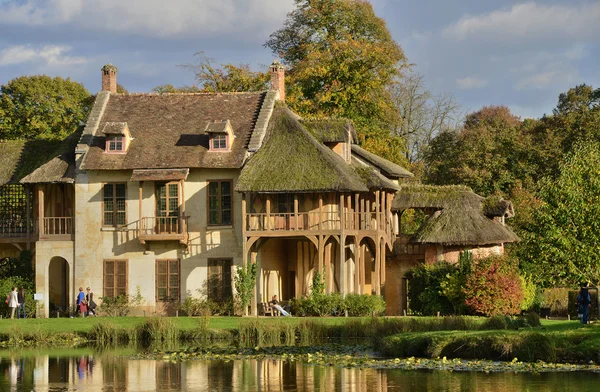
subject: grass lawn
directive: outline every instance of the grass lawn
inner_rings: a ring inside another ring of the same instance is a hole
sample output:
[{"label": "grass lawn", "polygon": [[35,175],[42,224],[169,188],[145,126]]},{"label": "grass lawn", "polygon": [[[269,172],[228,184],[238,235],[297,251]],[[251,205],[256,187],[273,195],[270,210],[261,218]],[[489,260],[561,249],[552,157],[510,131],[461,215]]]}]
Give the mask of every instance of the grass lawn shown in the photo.
[{"label": "grass lawn", "polygon": [[[22,319],[18,320],[6,319],[0,320],[0,334],[5,334],[14,328],[22,328],[26,330],[31,330],[42,329],[51,333],[80,332],[88,332],[96,323],[109,323],[117,327],[127,329],[132,328],[144,321],[145,317],[101,317],[95,318],[92,317],[88,318],[59,318],[37,319]],[[235,317],[210,317],[209,329],[236,329],[241,324],[258,319],[253,317]],[[273,318],[269,317],[260,317],[259,319],[267,321],[272,321],[276,320],[283,323],[297,323],[308,320],[318,320],[319,322],[331,325],[337,325],[342,324],[351,319],[361,319],[359,318],[340,318],[328,317],[330,318],[306,317],[300,318],[292,317],[288,318],[284,317]],[[171,317],[170,319],[178,330],[190,330],[196,328],[202,320],[200,318],[186,317]]]}]

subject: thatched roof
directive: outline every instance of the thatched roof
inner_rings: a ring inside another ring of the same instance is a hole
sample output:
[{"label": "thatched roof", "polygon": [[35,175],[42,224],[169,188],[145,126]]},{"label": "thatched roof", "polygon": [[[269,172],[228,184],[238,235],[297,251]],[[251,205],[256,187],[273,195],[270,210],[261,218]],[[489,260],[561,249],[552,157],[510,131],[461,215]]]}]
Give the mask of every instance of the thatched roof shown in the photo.
[{"label": "thatched roof", "polygon": [[323,119],[319,120],[303,120],[302,123],[308,132],[314,137],[322,143],[327,143],[344,142],[349,143],[356,142],[357,138],[355,129],[351,121],[344,119]]},{"label": "thatched roof", "polygon": [[73,183],[75,176],[75,147],[81,135],[81,128],[62,141],[58,142],[37,141],[27,142],[21,166],[23,167],[21,183]]},{"label": "thatched roof", "polygon": [[364,192],[368,191],[368,187],[364,184],[362,178],[338,155],[315,139],[302,125],[289,109],[279,105],[273,111],[263,146],[251,157],[242,170],[235,189],[240,192],[263,192],[267,193],[292,192],[340,191]]},{"label": "thatched roof", "polygon": [[370,190],[382,190],[380,189],[390,190],[395,192],[400,190],[400,186],[394,181],[387,178],[377,171],[370,166],[362,164],[354,158],[352,158],[352,165],[357,173]]},{"label": "thatched roof", "polygon": [[468,246],[473,245],[488,245],[515,242],[520,240],[509,227],[484,215],[482,208],[484,198],[472,192],[469,188],[461,186],[433,186],[411,185],[402,186],[400,192],[395,196],[392,207],[393,212],[412,208],[417,209],[433,209],[437,210],[425,221],[411,239],[412,243],[419,243]]},{"label": "thatched roof", "polygon": [[510,218],[514,217],[514,209],[513,205],[511,201],[502,199],[498,197],[487,197],[483,202],[482,208],[485,215],[489,217],[499,217]]},{"label": "thatched roof", "polygon": [[74,152],[75,146],[81,134],[80,129],[62,141],[50,140],[10,141],[0,142],[0,186],[9,183],[36,183],[73,182],[75,174],[75,161]]},{"label": "thatched roof", "polygon": [[12,182],[13,182],[13,177],[17,168],[25,143],[25,141],[6,141],[4,142],[0,142],[0,186]]},{"label": "thatched roof", "polygon": [[351,145],[352,153],[359,159],[367,163],[372,165],[380,170],[386,177],[395,179],[413,177],[413,174],[404,168],[396,164],[378,156],[362,148],[357,145]]}]

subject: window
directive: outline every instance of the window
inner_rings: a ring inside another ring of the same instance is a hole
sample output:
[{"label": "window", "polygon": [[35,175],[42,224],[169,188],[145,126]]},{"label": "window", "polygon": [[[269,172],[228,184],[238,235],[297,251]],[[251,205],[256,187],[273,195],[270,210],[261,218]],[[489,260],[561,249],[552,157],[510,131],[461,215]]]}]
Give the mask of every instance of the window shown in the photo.
[{"label": "window", "polygon": [[106,152],[120,152],[124,151],[124,139],[123,135],[108,135],[107,138]]},{"label": "window", "polygon": [[213,181],[209,183],[208,189],[209,212],[209,225],[231,225],[232,221],[231,204],[231,195],[232,185],[231,181]]},{"label": "window", "polygon": [[108,184],[104,184],[103,195],[103,226],[121,226],[127,224],[126,209],[126,184],[120,183],[110,183]]},{"label": "window", "polygon": [[127,286],[127,281],[128,269],[127,260],[104,260],[104,280],[103,295],[107,297],[115,297],[120,295],[124,295],[128,293]]},{"label": "window", "polygon": [[226,150],[228,149],[227,140],[227,134],[214,134],[211,139],[211,150]]},{"label": "window", "polygon": [[208,299],[218,302],[225,302],[232,298],[231,272],[232,266],[232,259],[208,259],[208,270],[207,289]]},{"label": "window", "polygon": [[172,260],[156,260],[156,302],[179,302],[180,298],[180,262],[177,258]]},{"label": "window", "polygon": [[160,184],[157,187],[157,216],[162,217],[179,216],[179,184],[175,182]]}]

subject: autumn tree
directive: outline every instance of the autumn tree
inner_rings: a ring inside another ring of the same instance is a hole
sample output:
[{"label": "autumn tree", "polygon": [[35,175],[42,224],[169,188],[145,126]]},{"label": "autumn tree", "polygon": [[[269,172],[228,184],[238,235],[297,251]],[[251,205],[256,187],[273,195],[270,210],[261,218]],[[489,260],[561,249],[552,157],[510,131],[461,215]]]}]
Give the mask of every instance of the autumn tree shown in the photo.
[{"label": "autumn tree", "polygon": [[174,93],[193,93],[200,92],[200,90],[196,85],[188,86],[188,85],[177,87],[171,84],[163,84],[153,88],[152,91],[159,94]]},{"label": "autumn tree", "polygon": [[268,89],[269,76],[268,72],[256,72],[251,70],[248,64],[241,64],[238,66],[231,64],[223,64],[219,67],[213,65],[214,60],[206,56],[204,52],[199,52],[194,55],[196,58],[196,62],[190,64],[182,65],[182,67],[193,72],[197,83],[201,92],[242,92],[263,91]]},{"label": "autumn tree", "polygon": [[505,106],[491,106],[467,115],[463,128],[458,131],[449,131],[440,133],[431,143],[425,157],[427,168],[426,178],[428,182],[440,185],[453,184],[463,184],[469,186],[477,193],[485,195],[497,193],[507,195],[514,186],[525,183],[530,184],[536,168],[529,156],[531,147],[526,135],[520,133],[521,121]]},{"label": "autumn tree", "polygon": [[0,140],[45,138],[46,139],[62,139],[76,130],[81,121],[85,120],[92,101],[92,97],[82,84],[58,77],[52,78],[48,76],[23,76],[12,80],[0,87]]},{"label": "autumn tree", "polygon": [[404,162],[404,141],[390,132],[394,122],[394,106],[389,87],[407,64],[403,51],[393,39],[383,20],[376,16],[370,3],[363,0],[295,0],[295,8],[288,16],[282,28],[273,33],[265,45],[278,55],[289,68],[287,83],[287,103],[293,110],[306,117],[342,117],[354,120],[361,144],[370,150],[398,162]]}]

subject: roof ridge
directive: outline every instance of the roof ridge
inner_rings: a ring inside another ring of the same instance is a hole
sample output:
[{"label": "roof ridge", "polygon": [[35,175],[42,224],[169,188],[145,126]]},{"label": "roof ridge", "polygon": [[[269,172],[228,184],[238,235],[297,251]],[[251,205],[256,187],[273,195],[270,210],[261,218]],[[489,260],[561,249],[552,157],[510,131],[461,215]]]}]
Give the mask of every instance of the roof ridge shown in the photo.
[{"label": "roof ridge", "polygon": [[198,96],[221,95],[245,95],[262,94],[270,91],[268,90],[260,90],[262,91],[246,92],[182,92],[168,93],[148,92],[126,93],[112,93],[109,95],[118,96]]}]

